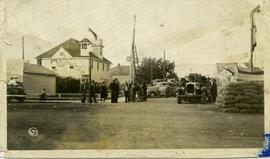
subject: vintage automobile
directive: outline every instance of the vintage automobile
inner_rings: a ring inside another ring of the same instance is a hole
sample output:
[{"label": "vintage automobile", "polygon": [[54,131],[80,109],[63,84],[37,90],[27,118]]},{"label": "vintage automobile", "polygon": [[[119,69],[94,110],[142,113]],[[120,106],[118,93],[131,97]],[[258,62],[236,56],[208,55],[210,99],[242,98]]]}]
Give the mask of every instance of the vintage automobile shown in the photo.
[{"label": "vintage automobile", "polygon": [[175,83],[169,82],[157,82],[155,85],[147,87],[147,93],[148,97],[158,97],[163,96],[165,97],[176,96],[177,86]]},{"label": "vintage automobile", "polygon": [[13,83],[15,82],[11,83],[8,83],[7,86],[7,101],[8,103],[12,101],[12,100],[16,100],[20,102],[24,102],[24,101],[26,97],[26,95],[23,84],[24,83],[18,82]]},{"label": "vintage automobile", "polygon": [[[199,102],[203,104],[205,104],[208,100],[210,97],[210,95],[211,94],[207,93],[209,88],[206,87],[206,86],[201,80],[195,79],[192,78],[191,80],[181,84],[177,89],[177,103],[180,104],[184,101],[189,102]],[[197,77],[201,78],[200,76]]]}]

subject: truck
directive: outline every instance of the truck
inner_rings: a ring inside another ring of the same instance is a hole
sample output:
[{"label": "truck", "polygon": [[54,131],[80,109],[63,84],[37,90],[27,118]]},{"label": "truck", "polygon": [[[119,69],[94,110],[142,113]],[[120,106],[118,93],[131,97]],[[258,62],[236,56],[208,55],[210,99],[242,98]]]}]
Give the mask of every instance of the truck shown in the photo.
[{"label": "truck", "polygon": [[209,89],[210,91],[209,81],[207,81],[207,77],[203,76],[202,76],[199,74],[195,74],[193,73],[188,76],[187,80],[181,81],[181,83],[177,89],[177,96],[176,94],[177,99],[177,103],[180,104],[184,101],[189,102],[199,102],[203,104],[205,104],[208,100],[210,98],[210,94]]},{"label": "truck", "polygon": [[12,80],[7,83],[7,101],[9,104],[12,100],[16,100],[22,103],[25,100],[26,96],[25,90],[22,82],[19,82],[17,81]]}]

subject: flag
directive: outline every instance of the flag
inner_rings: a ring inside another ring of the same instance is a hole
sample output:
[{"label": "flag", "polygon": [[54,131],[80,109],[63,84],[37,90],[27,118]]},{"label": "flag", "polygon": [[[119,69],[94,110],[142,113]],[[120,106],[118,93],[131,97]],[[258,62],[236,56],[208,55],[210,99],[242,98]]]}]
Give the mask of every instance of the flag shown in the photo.
[{"label": "flag", "polygon": [[89,26],[89,30],[94,36],[96,41],[97,39],[97,35]]},{"label": "flag", "polygon": [[252,37],[251,41],[252,39],[252,43],[251,46],[252,44],[251,48],[252,52],[254,52],[256,45],[257,47],[256,36],[257,29],[255,25],[256,24],[253,24],[251,32],[251,37],[252,35],[251,39]]}]

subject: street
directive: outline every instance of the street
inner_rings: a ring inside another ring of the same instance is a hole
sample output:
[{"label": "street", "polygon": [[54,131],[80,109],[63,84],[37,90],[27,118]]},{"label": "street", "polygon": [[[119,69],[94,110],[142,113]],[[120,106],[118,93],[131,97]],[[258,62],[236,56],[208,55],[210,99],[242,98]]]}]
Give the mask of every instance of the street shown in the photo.
[{"label": "street", "polygon": [[[256,114],[224,113],[220,112],[214,104],[208,104],[204,105],[198,104],[177,104],[175,98],[154,98],[142,103],[131,103],[127,104],[123,102],[116,104],[111,104],[110,102],[93,104],[69,103],[13,103],[8,106],[8,150],[21,150],[82,149],[160,149],[203,148],[258,148],[263,147],[264,119],[264,114]],[[28,135],[28,129],[35,126],[39,132],[38,136],[32,136]]]}]

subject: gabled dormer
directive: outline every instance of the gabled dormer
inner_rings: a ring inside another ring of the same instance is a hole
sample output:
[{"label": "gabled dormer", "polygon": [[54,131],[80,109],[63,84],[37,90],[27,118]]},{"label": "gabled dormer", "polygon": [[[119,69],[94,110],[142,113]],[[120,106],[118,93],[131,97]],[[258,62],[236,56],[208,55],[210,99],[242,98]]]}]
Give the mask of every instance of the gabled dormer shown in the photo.
[{"label": "gabled dormer", "polygon": [[93,52],[93,50],[91,44],[92,44],[91,41],[86,38],[85,38],[79,42],[80,46],[80,55],[83,56],[89,56],[89,52]]}]

